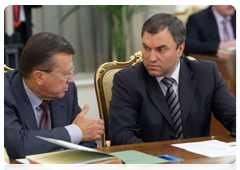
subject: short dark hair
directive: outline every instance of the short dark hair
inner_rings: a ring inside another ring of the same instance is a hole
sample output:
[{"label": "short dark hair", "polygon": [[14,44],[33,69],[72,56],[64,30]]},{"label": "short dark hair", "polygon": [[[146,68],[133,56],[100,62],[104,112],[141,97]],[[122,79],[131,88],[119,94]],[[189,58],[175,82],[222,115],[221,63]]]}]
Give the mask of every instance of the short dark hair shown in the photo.
[{"label": "short dark hair", "polygon": [[28,78],[34,68],[38,67],[40,69],[49,71],[53,70],[56,66],[57,63],[53,60],[53,56],[57,53],[59,53],[63,52],[69,54],[75,54],[75,51],[73,47],[64,37],[48,32],[41,32],[33,35],[29,38],[23,51],[18,65],[18,70],[20,74],[23,78]]},{"label": "short dark hair", "polygon": [[154,15],[147,20],[143,25],[141,35],[142,38],[145,31],[146,31],[151,34],[156,34],[160,31],[163,30],[168,27],[169,30],[173,38],[177,45],[177,49],[181,44],[185,42],[186,36],[186,30],[185,26],[181,20],[174,15],[165,13],[161,13]]}]

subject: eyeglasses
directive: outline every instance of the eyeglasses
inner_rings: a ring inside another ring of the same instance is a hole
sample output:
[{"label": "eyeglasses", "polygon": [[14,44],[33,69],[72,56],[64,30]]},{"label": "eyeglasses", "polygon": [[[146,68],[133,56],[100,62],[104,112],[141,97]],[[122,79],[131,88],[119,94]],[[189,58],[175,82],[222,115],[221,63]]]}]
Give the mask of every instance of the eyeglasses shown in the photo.
[{"label": "eyeglasses", "polygon": [[39,70],[50,74],[51,74],[65,78],[68,80],[70,79],[73,74],[75,67],[75,65],[73,65],[73,67],[71,71],[71,74],[69,76],[65,76],[55,73],[45,70]]}]

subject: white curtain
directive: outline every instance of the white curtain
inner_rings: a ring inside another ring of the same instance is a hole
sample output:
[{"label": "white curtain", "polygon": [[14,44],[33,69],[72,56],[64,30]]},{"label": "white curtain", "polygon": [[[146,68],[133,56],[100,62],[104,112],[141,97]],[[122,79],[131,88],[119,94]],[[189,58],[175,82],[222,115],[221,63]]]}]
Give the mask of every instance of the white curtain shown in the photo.
[{"label": "white curtain", "polygon": [[94,72],[99,65],[103,63],[111,60],[111,45],[109,39],[106,22],[107,22],[101,11],[95,9],[90,6],[80,6],[70,15],[61,23],[60,22],[64,15],[69,11],[75,7],[73,6],[60,6],[43,5],[41,9],[33,10],[33,33],[39,32],[46,31],[52,32],[65,37],[69,41],[72,43],[75,49],[76,53],[73,58],[73,61],[76,67],[75,68],[76,72]]},{"label": "white curtain", "polygon": [[[44,5],[40,8],[32,10],[33,33],[41,32],[46,31],[52,32],[63,36],[75,46],[76,53],[73,59],[75,66],[75,73],[93,73],[102,63],[111,61],[115,60],[113,54],[107,26],[107,20],[102,11],[96,9],[92,6],[86,6],[82,5],[78,6],[68,5]],[[147,18],[156,13],[163,12],[170,12],[174,11],[175,7],[173,4],[168,6],[152,6],[143,12],[138,13],[134,15],[129,26],[125,28],[127,29],[126,49],[126,61],[132,55],[136,52],[141,50],[141,29],[143,24]],[[76,7],[78,8],[70,15],[66,19],[61,25],[60,21],[68,11]]]}]

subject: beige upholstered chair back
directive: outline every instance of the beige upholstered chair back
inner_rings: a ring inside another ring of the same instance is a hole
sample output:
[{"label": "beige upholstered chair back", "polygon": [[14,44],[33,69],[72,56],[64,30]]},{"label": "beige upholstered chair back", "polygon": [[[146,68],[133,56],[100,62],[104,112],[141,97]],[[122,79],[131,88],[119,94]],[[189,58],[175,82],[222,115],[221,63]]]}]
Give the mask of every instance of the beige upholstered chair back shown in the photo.
[{"label": "beige upholstered chair back", "polygon": [[185,11],[181,13],[176,13],[178,12],[173,13],[173,15],[177,16],[186,26],[188,19],[189,16],[202,10],[202,8],[198,6],[190,6],[190,7],[185,10]]},{"label": "beige upholstered chair back", "polygon": [[142,54],[140,50],[139,52],[138,52],[131,56],[129,60],[125,62],[116,62],[118,61],[104,63],[96,70],[94,80],[96,95],[97,99],[100,118],[104,120],[105,124],[105,129],[102,140],[102,146],[110,146],[109,125],[108,114],[109,116],[109,103],[111,99],[112,95],[112,91],[111,91],[113,83],[113,80],[115,73],[122,69],[135,64],[142,61]]}]

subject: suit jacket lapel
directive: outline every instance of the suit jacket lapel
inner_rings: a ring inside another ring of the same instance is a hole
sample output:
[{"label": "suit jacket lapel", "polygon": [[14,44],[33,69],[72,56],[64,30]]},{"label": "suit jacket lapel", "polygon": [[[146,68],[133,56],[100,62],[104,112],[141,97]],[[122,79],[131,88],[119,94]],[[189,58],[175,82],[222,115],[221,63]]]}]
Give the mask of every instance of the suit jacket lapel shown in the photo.
[{"label": "suit jacket lapel", "polygon": [[193,74],[186,64],[182,58],[180,58],[181,68],[180,66],[179,83],[179,98],[181,110],[182,120],[183,129],[185,129],[184,126],[192,104],[193,98],[194,97],[197,83],[197,81],[191,79],[193,75]]},{"label": "suit jacket lapel", "polygon": [[56,127],[60,127],[64,126],[68,123],[67,120],[68,122],[67,109],[67,103],[68,101],[66,99],[62,98],[63,99],[58,99],[50,101],[51,117],[52,128]]},{"label": "suit jacket lapel", "polygon": [[24,88],[21,76],[18,73],[12,82],[12,89],[14,92],[16,99],[16,101],[18,104],[22,114],[20,114],[20,116],[23,120],[25,124],[28,129],[38,130],[38,129],[34,112],[32,106],[26,93]]},{"label": "suit jacket lapel", "polygon": [[154,104],[158,109],[171,125],[174,129],[173,123],[168,106],[166,100],[162,91],[155,77],[150,76],[147,72],[146,74],[146,84],[145,84],[147,92],[148,92],[149,97],[152,101]]}]

